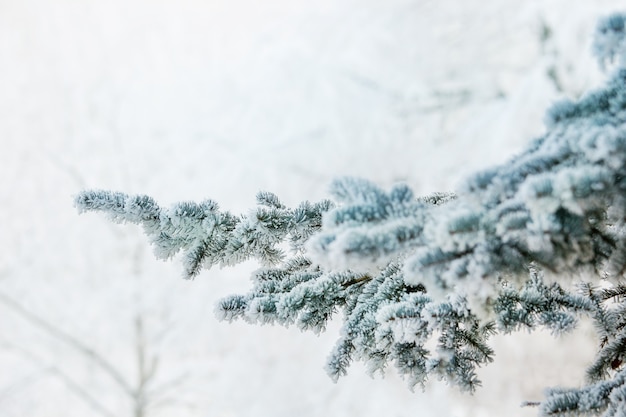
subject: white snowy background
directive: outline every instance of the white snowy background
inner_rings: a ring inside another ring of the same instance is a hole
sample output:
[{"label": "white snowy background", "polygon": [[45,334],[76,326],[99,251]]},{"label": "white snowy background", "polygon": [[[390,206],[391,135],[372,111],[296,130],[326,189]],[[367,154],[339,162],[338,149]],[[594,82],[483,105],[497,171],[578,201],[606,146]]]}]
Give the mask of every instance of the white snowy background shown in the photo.
[{"label": "white snowy background", "polygon": [[78,216],[72,205],[72,196],[85,187],[149,194],[165,205],[181,200],[215,199],[223,208],[242,213],[253,205],[257,190],[275,191],[287,204],[327,198],[326,187],[335,176],[356,174],[385,186],[405,180],[420,193],[451,191],[465,174],[505,160],[542,132],[543,110],[561,96],[576,97],[604,80],[588,50],[597,17],[624,8],[624,2],[604,0],[318,0],[150,0],[0,0],[0,417],[133,417],[450,416],[534,416],[536,409],[519,407],[522,401],[541,400],[543,386],[580,384],[595,346],[586,329],[559,339],[539,333],[494,338],[496,362],[480,371],[485,385],[472,397],[434,380],[424,392],[411,393],[392,370],[385,378],[370,379],[358,363],[335,385],[322,368],[338,334],[337,321],[320,337],[290,329],[221,323],[213,316],[213,305],[222,296],[246,290],[254,262],[231,270],[204,271],[196,281],[183,281],[180,265],[156,261],[138,227],[113,225],[97,214]]}]

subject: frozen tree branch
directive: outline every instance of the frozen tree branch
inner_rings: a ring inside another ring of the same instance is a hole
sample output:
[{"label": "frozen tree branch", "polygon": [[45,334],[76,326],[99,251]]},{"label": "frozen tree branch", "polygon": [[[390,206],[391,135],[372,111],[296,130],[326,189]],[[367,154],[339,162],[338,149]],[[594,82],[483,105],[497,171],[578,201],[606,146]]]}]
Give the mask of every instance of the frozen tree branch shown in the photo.
[{"label": "frozen tree branch", "polygon": [[285,258],[283,252],[278,246],[284,239],[289,239],[294,250],[299,251],[304,241],[321,226],[321,215],[333,206],[328,200],[315,204],[306,202],[294,209],[286,209],[274,194],[262,192],[257,195],[258,209],[245,216],[236,216],[228,212],[219,211],[217,204],[209,199],[201,203],[186,202],[175,204],[169,209],[159,207],[153,199],[147,196],[133,196],[105,191],[88,191],[80,194],[74,202],[80,211],[103,211],[116,222],[128,222],[141,225],[153,244],[155,255],[161,259],[169,259],[182,249],[185,278],[194,278],[203,267],[209,268],[215,265],[227,266],[237,264],[253,257],[266,264],[276,264]]},{"label": "frozen tree branch", "polygon": [[[202,268],[232,265],[253,257],[265,266],[254,273],[252,289],[246,294],[227,297],[216,306],[219,319],[298,326],[301,330],[323,331],[329,319],[341,310],[344,320],[339,340],[328,360],[327,369],[333,380],[345,374],[352,360],[364,361],[372,374],[393,364],[413,389],[433,374],[470,392],[480,385],[475,369],[493,360],[493,352],[487,342],[492,333],[544,327],[558,334],[574,329],[581,314],[591,317],[596,327],[600,348],[587,373],[587,385],[581,388],[549,390],[539,409],[543,415],[601,414],[606,417],[623,416],[626,403],[623,360],[626,349],[626,288],[622,282],[626,265],[626,14],[615,14],[599,21],[593,50],[601,64],[614,61],[617,67],[603,87],[587,94],[579,100],[558,102],[546,113],[546,131],[523,152],[506,163],[477,173],[466,179],[456,193],[417,197],[407,185],[396,185],[387,192],[367,180],[346,178],[335,181],[330,190],[335,202],[306,203],[289,210],[271,192],[257,195],[258,208],[241,217],[220,210],[214,202],[174,204],[170,209],[160,208],[152,198],[105,191],[83,191],[74,200],[79,212],[102,211],[115,221],[142,225],[159,258],[168,259],[181,250],[186,278],[195,277]],[[291,242],[289,253],[283,252],[284,242]],[[574,277],[584,277],[589,281],[581,284]]]}]

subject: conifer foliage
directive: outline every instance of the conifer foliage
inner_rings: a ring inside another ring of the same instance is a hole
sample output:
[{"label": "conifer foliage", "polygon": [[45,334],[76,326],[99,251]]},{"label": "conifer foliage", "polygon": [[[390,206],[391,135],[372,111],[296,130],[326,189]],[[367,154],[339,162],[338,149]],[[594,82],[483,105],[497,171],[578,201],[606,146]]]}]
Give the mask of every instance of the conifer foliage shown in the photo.
[{"label": "conifer foliage", "polygon": [[615,64],[606,86],[577,100],[557,103],[546,114],[546,133],[508,163],[479,172],[466,179],[457,193],[415,197],[408,185],[396,185],[388,192],[363,179],[343,178],[332,183],[332,200],[286,208],[274,194],[263,192],[257,195],[258,208],[242,216],[220,210],[214,201],[178,203],[169,208],[160,207],[152,198],[107,191],[83,191],[74,200],[79,212],[102,211],[116,221],[142,225],[158,258],[169,259],[181,251],[185,278],[192,278],[215,265],[228,266],[253,258],[264,266],[254,273],[253,286],[247,294],[232,295],[219,302],[216,313],[221,320],[243,320],[257,324],[275,323],[320,333],[335,314],[341,312],[344,327],[326,366],[333,380],[345,375],[352,360],[363,361],[372,375],[392,364],[412,388],[434,375],[471,392],[480,384],[475,369],[494,360],[488,341],[491,334],[544,327],[557,334],[574,329],[581,315],[592,318],[598,335],[598,351],[582,388],[550,388],[539,407],[543,416],[591,414],[607,417],[626,416],[626,285],[622,284],[626,263],[626,14],[614,14],[598,22],[593,49],[601,65]]}]

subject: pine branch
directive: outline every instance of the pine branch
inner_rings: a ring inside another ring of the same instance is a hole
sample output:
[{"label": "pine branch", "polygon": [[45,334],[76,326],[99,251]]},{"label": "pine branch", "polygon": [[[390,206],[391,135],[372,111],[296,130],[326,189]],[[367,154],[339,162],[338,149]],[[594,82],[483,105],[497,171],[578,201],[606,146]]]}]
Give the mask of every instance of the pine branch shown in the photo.
[{"label": "pine branch", "polygon": [[622,417],[626,404],[626,371],[621,371],[611,380],[598,382],[579,389],[565,389],[555,388],[547,390],[545,399],[540,406],[540,415],[545,416],[563,416],[598,415],[602,414],[602,417]]},{"label": "pine branch", "polygon": [[[304,203],[294,209],[286,208],[274,194],[264,192],[257,195],[258,208],[241,217],[218,209],[216,202],[179,203],[166,210],[149,197],[102,191],[83,191],[74,202],[79,211],[102,211],[115,221],[142,225],[159,258],[168,259],[182,250],[185,277],[192,278],[204,268],[233,265],[254,257],[264,265],[254,275],[251,291],[223,299],[216,309],[220,319],[239,319],[258,324],[296,325],[301,329],[322,332],[333,315],[342,311],[344,323],[338,343],[328,359],[327,372],[336,381],[355,360],[364,362],[371,374],[382,372],[392,363],[410,386],[423,385],[433,374],[470,392],[480,385],[475,369],[494,360],[488,340],[493,333],[545,327],[557,335],[575,328],[581,315],[591,317],[599,338],[598,354],[587,372],[588,383],[581,388],[549,390],[540,407],[542,415],[572,415],[604,413],[603,417],[623,416],[626,405],[626,375],[622,365],[626,348],[626,287],[622,282],[626,267],[626,14],[615,14],[599,22],[593,49],[601,63],[617,61],[618,68],[605,85],[576,101],[562,100],[546,112],[546,133],[506,163],[467,177],[457,193],[417,197],[407,185],[397,185],[387,191],[363,179],[345,178],[334,181],[330,190],[336,202]],[[590,282],[578,284],[572,276],[589,276]],[[551,274],[549,284],[542,274]]]},{"label": "pine branch", "polygon": [[290,239],[293,250],[300,251],[307,238],[321,227],[321,216],[333,206],[328,200],[313,204],[306,201],[293,210],[285,208],[272,193],[262,192],[257,196],[259,208],[245,216],[236,216],[228,212],[219,211],[217,204],[210,199],[198,204],[191,202],[177,203],[169,209],[160,207],[151,197],[143,195],[135,196],[106,191],[95,190],[81,192],[75,199],[75,205],[80,213],[91,211],[105,212],[115,222],[126,222],[141,225],[154,247],[155,257],[162,259],[169,259],[181,250],[183,254],[184,278],[195,278],[203,268],[210,268],[215,265],[230,266],[254,258],[265,264],[277,264],[285,258],[279,246],[286,238]]}]

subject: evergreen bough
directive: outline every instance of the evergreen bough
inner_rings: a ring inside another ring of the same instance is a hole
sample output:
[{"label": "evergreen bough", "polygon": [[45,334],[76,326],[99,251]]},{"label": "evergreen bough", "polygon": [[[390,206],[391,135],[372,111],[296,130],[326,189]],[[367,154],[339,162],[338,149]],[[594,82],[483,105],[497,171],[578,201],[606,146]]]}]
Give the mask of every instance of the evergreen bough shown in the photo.
[{"label": "evergreen bough", "polygon": [[598,334],[598,351],[582,387],[548,389],[539,409],[543,416],[598,415],[605,417],[626,417],[626,285],[623,281],[626,266],[626,14],[614,14],[598,22],[593,49],[602,66],[611,61],[615,67],[605,86],[575,101],[564,100],[546,112],[546,133],[506,164],[479,172],[466,179],[456,194],[439,194],[416,198],[408,185],[398,185],[386,191],[363,179],[343,178],[331,184],[332,201],[305,202],[294,208],[285,207],[273,193],[262,192],[257,195],[258,207],[244,216],[221,211],[214,201],[178,203],[169,208],[160,207],[151,197],[96,190],[79,193],[74,202],[79,211],[103,211],[115,221],[142,225],[158,258],[169,259],[181,251],[185,278],[193,278],[204,268],[233,265],[254,257],[265,266],[254,273],[253,286],[247,294],[233,295],[218,302],[217,317],[230,321],[238,319],[260,324],[275,323],[320,333],[334,314],[341,311],[344,320],[341,335],[327,362],[327,371],[334,380],[345,374],[352,360],[361,360],[372,374],[393,364],[411,387],[421,385],[433,374],[471,393],[480,383],[474,370],[494,359],[487,340],[495,333],[544,327],[559,335],[576,327],[579,316],[590,316]]}]

